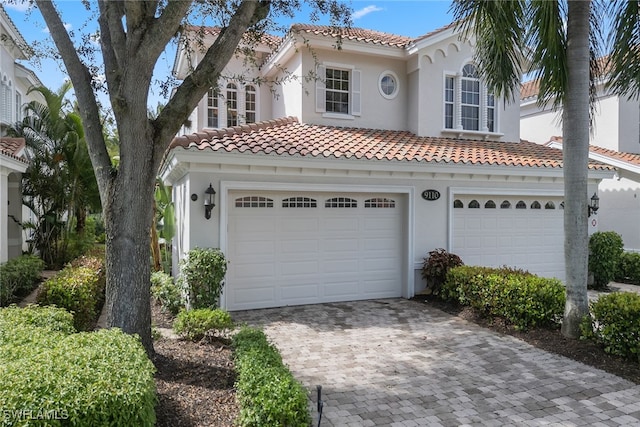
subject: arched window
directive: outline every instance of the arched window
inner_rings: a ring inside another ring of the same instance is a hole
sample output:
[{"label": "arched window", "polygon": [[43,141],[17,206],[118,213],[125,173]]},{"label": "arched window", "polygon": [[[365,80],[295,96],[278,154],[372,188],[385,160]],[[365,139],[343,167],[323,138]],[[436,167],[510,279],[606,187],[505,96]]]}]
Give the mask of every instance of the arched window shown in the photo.
[{"label": "arched window", "polygon": [[548,201],[545,205],[545,209],[555,209],[555,205],[552,201]]},{"label": "arched window", "polygon": [[283,199],[282,204],[282,208],[314,208],[318,206],[316,200],[308,197],[291,197],[289,198]]},{"label": "arched window", "polygon": [[493,200],[489,200],[485,203],[484,207],[487,209],[495,209],[496,207],[496,205],[494,201]]},{"label": "arched window", "polygon": [[457,200],[454,200],[453,206],[455,209],[462,208],[464,207],[463,203],[459,199],[455,199]]},{"label": "arched window", "polygon": [[516,205],[516,209],[526,209],[527,207],[525,202],[523,201],[519,201]]},{"label": "arched window", "polygon": [[449,129],[458,129],[475,131],[498,132],[496,104],[495,96],[487,90],[486,86],[482,84],[478,71],[475,65],[469,63],[463,67],[459,75],[445,75],[444,86],[444,128]]},{"label": "arched window", "polygon": [[237,86],[233,83],[229,83],[226,88],[227,116],[227,127],[236,126],[238,125],[238,117],[237,115],[238,111]]},{"label": "arched window", "polygon": [[507,200],[505,200],[501,203],[500,208],[503,209],[510,209],[511,207],[511,203]]},{"label": "arched window", "polygon": [[461,82],[461,118],[462,128],[466,130],[480,130],[480,80],[475,66],[471,64],[463,66]]},{"label": "arched window", "polygon": [[219,123],[218,119],[219,115],[218,104],[218,93],[217,89],[211,88],[208,93],[207,98],[207,126],[210,128],[219,128]]},{"label": "arched window", "polygon": [[327,199],[325,202],[325,208],[357,208],[357,200],[345,197],[334,197],[336,198]]},{"label": "arched window", "polygon": [[246,123],[256,123],[256,91],[255,87],[251,85],[247,85],[245,88],[245,119]]},{"label": "arched window", "polygon": [[480,205],[478,201],[477,200],[473,200],[469,202],[468,207],[468,208],[472,209],[476,209],[480,208]]},{"label": "arched window", "polygon": [[531,205],[530,208],[533,209],[541,209],[541,205],[538,201],[534,201]]}]

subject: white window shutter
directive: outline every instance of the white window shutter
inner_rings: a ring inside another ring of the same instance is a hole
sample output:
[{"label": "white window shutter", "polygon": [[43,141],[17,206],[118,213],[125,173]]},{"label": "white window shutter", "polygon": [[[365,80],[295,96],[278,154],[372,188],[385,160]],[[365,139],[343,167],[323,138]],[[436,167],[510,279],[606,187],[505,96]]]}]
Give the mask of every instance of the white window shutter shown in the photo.
[{"label": "white window shutter", "polygon": [[352,97],[351,114],[355,116],[361,116],[361,70],[352,70]]},{"label": "white window shutter", "polygon": [[326,112],[326,87],[325,83],[326,75],[326,67],[322,65],[318,65],[317,69],[316,84],[316,112],[322,113]]}]

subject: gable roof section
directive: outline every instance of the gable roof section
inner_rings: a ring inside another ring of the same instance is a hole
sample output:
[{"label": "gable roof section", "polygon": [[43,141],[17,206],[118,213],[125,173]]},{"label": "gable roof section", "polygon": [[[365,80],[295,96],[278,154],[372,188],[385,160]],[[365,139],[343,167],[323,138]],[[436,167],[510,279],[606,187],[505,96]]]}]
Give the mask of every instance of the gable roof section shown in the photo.
[{"label": "gable roof section", "polygon": [[[514,143],[430,137],[419,137],[411,132],[313,125],[300,123],[294,116],[280,119],[223,129],[205,131],[175,138],[169,149],[181,148],[222,152],[322,158],[417,162],[549,168],[562,168],[562,151],[526,141]],[[610,170],[609,166],[593,161],[589,168],[596,170]]]},{"label": "gable roof section", "polygon": [[[617,168],[621,168],[635,173],[640,174],[640,154],[624,152],[608,149],[593,145],[589,145],[589,155],[590,159],[605,163]],[[559,136],[554,136],[544,145],[555,148],[562,149],[563,145],[563,138]]]},{"label": "gable roof section", "polygon": [[0,137],[0,153],[1,153],[7,156],[27,162],[22,155],[22,151],[25,147],[26,143],[24,138],[20,138]]},{"label": "gable roof section", "polygon": [[353,27],[346,28],[342,27],[336,27],[306,24],[294,24],[291,28],[292,32],[300,34],[301,33],[310,34],[334,38],[341,38],[347,40],[392,47],[405,48],[412,42],[412,38],[378,31]]}]

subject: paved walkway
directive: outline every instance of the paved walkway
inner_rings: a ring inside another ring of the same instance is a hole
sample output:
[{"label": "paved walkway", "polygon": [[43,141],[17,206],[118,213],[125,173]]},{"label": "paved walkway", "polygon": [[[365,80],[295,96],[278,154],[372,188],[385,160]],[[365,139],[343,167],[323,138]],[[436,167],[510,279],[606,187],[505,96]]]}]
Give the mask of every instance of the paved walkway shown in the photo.
[{"label": "paved walkway", "polygon": [[586,426],[640,425],[640,386],[610,374],[538,349],[512,337],[498,334],[418,302],[399,299],[313,305],[249,311],[232,313],[234,320],[263,327],[268,336],[278,347],[295,377],[309,389],[311,397],[310,407],[317,423],[315,385],[323,385],[324,413],[321,426],[498,426],[519,425]]}]

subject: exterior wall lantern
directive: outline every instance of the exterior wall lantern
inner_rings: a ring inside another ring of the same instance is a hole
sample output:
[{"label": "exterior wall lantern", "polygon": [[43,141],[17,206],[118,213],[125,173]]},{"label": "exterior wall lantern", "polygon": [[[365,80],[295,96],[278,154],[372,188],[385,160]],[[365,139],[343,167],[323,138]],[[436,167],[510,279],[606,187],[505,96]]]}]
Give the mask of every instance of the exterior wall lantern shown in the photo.
[{"label": "exterior wall lantern", "polygon": [[215,195],[216,193],[211,184],[209,186],[205,191],[204,201],[205,213],[205,217],[208,221],[211,217],[211,212],[212,210],[215,206]]},{"label": "exterior wall lantern", "polygon": [[588,206],[588,216],[590,216],[593,214],[597,213],[597,212],[599,208],[599,198],[598,196],[595,192],[594,194],[591,198],[591,202]]}]

